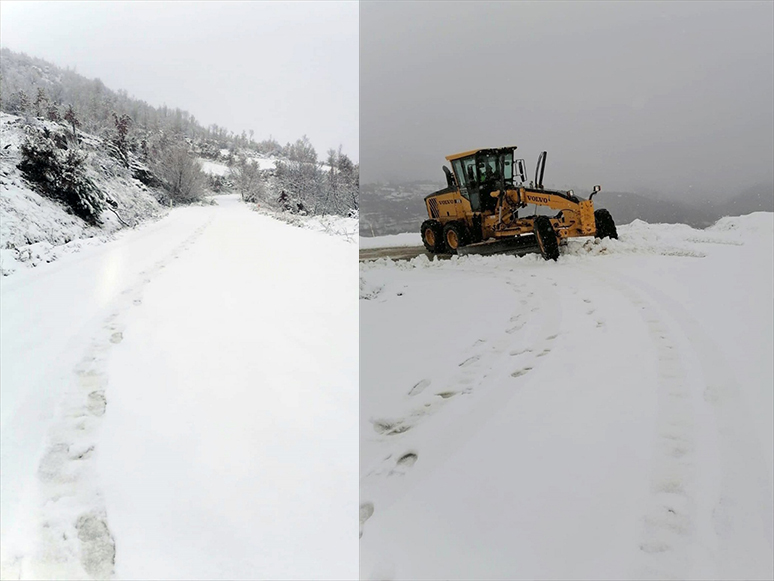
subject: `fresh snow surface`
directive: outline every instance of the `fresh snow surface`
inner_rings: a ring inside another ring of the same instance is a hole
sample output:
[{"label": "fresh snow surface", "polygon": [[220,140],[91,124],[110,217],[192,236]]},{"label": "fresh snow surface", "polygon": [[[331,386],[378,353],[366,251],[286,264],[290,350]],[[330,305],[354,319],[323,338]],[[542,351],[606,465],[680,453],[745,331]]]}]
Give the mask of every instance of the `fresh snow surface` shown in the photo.
[{"label": "fresh snow surface", "polygon": [[221,196],[215,206],[179,207],[157,222],[119,233],[117,239],[3,279],[0,300],[1,495],[0,563],[2,578],[235,579],[341,579],[357,577],[358,348],[357,245],[342,236],[288,225],[248,209],[236,196]]},{"label": "fresh snow surface", "polygon": [[772,525],[774,346],[774,216],[770,212],[723,219],[707,230],[636,222],[619,228],[620,240],[572,239],[556,263],[536,256],[470,256],[435,262],[421,256],[409,262],[378,261],[360,264],[361,579],[772,579],[774,558]]}]

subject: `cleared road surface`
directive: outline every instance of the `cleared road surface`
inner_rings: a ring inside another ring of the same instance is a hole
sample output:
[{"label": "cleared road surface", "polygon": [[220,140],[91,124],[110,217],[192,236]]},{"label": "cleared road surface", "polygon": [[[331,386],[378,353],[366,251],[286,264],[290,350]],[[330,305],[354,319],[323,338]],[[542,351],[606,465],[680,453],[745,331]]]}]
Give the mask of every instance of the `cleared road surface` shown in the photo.
[{"label": "cleared road surface", "polygon": [[122,234],[114,241],[2,280],[1,382],[2,414],[2,578],[79,578],[115,576],[119,578],[353,578],[357,576],[358,325],[356,245],[339,238],[290,226],[250,210],[235,197],[219,197],[217,206],[178,208],[158,222]]}]

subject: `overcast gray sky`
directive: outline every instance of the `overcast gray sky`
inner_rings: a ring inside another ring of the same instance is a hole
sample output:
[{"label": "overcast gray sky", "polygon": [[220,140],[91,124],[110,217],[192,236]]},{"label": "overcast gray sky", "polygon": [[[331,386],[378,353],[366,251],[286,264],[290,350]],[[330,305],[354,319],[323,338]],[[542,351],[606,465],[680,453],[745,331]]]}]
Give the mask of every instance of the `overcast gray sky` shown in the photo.
[{"label": "overcast gray sky", "polygon": [[88,78],[99,78],[112,90],[126,89],[128,94],[156,106],[164,104],[191,112],[203,126],[215,123],[237,133],[254,129],[256,140],[272,136],[283,144],[307,135],[322,159],[327,149],[341,146],[352,159],[358,160],[358,2],[13,2],[4,0],[0,6],[0,40],[2,46],[72,68]]},{"label": "overcast gray sky", "polygon": [[774,2],[557,2],[398,2],[363,2],[360,8],[360,88],[361,176],[363,183],[379,180],[430,179],[445,182],[440,168],[446,155],[480,147],[517,145],[532,174],[540,150],[549,150],[545,185],[589,187],[599,182],[607,190],[655,191],[708,195],[752,183],[774,181]]}]

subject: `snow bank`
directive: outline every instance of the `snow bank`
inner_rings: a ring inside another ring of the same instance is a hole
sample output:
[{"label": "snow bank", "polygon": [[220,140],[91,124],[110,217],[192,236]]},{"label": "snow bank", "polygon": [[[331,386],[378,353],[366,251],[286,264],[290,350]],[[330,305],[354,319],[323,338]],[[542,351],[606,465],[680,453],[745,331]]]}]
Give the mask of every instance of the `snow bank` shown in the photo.
[{"label": "snow bank", "polygon": [[[684,224],[650,224],[638,219],[627,225],[618,226],[619,239],[597,239],[589,237],[571,238],[562,245],[560,259],[576,256],[597,255],[620,255],[645,254],[671,256],[702,257],[706,256],[707,245],[723,245],[738,246],[743,245],[746,234],[770,231],[774,214],[766,212],[757,212],[746,216],[723,218],[714,225],[705,229],[696,229]],[[377,248],[422,246],[420,234],[405,233],[378,237],[360,237],[360,248]],[[426,261],[420,257],[411,265],[425,265]],[[520,260],[534,261],[534,256],[528,254]],[[477,260],[485,257],[470,257]],[[454,259],[463,260],[465,256]]]},{"label": "snow bank", "polygon": [[285,212],[277,211],[257,204],[253,204],[253,209],[258,212],[278,220],[297,227],[327,234],[333,236],[339,237],[352,243],[356,243],[357,239],[358,225],[358,219],[334,215],[307,216]]}]

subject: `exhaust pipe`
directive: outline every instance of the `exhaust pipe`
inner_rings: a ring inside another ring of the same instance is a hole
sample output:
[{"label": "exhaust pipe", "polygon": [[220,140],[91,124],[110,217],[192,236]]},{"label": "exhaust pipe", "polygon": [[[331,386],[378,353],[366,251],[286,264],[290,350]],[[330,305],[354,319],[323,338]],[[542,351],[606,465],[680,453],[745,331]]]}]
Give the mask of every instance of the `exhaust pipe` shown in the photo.
[{"label": "exhaust pipe", "polygon": [[547,152],[543,151],[540,155],[538,159],[535,177],[535,184],[538,189],[543,189],[543,181]]}]

